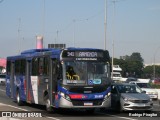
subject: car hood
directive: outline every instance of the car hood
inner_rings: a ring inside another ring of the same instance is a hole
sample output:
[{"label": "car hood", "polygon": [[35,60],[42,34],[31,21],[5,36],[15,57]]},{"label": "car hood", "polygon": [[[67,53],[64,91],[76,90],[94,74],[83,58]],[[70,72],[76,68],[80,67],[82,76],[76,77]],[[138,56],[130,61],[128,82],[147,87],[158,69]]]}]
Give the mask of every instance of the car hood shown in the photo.
[{"label": "car hood", "polygon": [[120,95],[124,98],[125,98],[133,100],[146,100],[150,99],[150,97],[144,93],[123,93]]}]

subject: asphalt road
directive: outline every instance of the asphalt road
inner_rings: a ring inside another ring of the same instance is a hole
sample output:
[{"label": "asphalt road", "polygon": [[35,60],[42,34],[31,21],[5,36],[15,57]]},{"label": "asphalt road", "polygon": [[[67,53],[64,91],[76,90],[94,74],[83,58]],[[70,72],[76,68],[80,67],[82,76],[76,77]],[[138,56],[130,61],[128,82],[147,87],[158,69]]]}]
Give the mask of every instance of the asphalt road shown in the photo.
[{"label": "asphalt road", "polygon": [[[2,111],[3,112],[10,112],[11,110],[11,114],[14,115],[14,118],[12,118],[0,117],[0,120],[41,120],[82,120],[105,120],[109,119],[110,120],[140,120],[146,120],[155,119],[159,120],[160,119],[160,106],[158,102],[159,101],[154,101],[154,108],[153,112],[149,113],[137,112],[129,112],[117,113],[110,109],[109,109],[102,111],[97,109],[95,113],[90,115],[85,112],[85,111],[65,109],[61,109],[56,111],[56,113],[47,113],[45,110],[45,106],[30,104],[26,104],[23,106],[19,106],[11,99],[7,97],[5,91],[5,87],[4,85],[0,85],[0,115],[2,115]],[[154,116],[158,115],[159,117],[150,117],[151,115]],[[149,116],[147,117],[139,117],[141,116]],[[32,117],[29,117],[28,119],[28,116],[32,116]],[[12,112],[15,111],[16,111],[16,113]],[[18,117],[15,115],[19,115]],[[32,113],[29,112],[33,111],[32,112]],[[3,113],[3,114],[7,114],[5,113]],[[33,117],[33,116],[35,115],[35,117]],[[35,114],[33,114],[34,112]]]}]

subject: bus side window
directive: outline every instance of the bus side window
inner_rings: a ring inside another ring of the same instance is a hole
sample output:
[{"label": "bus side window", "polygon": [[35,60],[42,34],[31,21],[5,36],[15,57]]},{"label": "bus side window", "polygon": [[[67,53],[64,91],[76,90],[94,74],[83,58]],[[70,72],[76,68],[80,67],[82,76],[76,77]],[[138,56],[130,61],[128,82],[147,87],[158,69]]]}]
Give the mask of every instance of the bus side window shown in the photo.
[{"label": "bus side window", "polygon": [[53,63],[52,67],[53,69],[52,73],[55,75],[57,75],[57,79],[61,79],[62,77],[62,66],[60,62],[56,59],[53,59]]},{"label": "bus side window", "polygon": [[32,61],[32,75],[37,76],[38,74],[38,58],[33,58]]},{"label": "bus side window", "polygon": [[11,61],[7,60],[7,75],[10,75],[11,73]]},{"label": "bus side window", "polygon": [[39,74],[39,75],[43,75],[44,73],[44,58],[39,58],[38,68],[39,72],[38,70]]},{"label": "bus side window", "polygon": [[39,69],[39,75],[43,75],[43,66],[40,66]]}]

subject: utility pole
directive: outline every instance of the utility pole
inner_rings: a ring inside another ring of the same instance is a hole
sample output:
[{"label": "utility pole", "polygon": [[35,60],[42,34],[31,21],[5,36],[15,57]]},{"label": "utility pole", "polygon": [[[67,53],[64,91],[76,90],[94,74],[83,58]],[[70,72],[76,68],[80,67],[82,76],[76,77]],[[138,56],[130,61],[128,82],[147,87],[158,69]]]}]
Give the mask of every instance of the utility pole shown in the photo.
[{"label": "utility pole", "polygon": [[21,41],[20,34],[21,28],[20,30],[21,22],[21,18],[19,18],[18,33],[18,44],[19,42],[18,53],[22,52],[21,51]]},{"label": "utility pole", "polygon": [[105,10],[104,14],[105,12],[104,19],[104,50],[106,50],[106,43],[107,37],[106,39],[107,29],[107,0],[105,0]]},{"label": "utility pole", "polygon": [[155,61],[156,54],[158,50],[160,47],[160,45],[156,50],[153,57],[154,57],[153,64],[153,76],[155,80],[156,74]]},{"label": "utility pole", "polygon": [[43,36],[42,34],[43,38],[43,44],[44,42],[43,47],[44,49],[45,47],[45,0],[43,0],[43,19],[42,17],[43,21],[42,19],[43,23],[42,28],[42,32]]},{"label": "utility pole", "polygon": [[74,18],[73,23],[74,24],[73,28],[74,26],[73,31],[73,47],[75,47],[75,24],[76,20]]},{"label": "utility pole", "polygon": [[114,6],[112,7],[114,7],[113,16],[113,32],[112,45],[112,72],[111,76],[113,79],[113,72],[114,58],[114,48],[115,34],[115,15],[116,17],[115,12],[115,4],[116,0],[114,0],[112,1]]}]

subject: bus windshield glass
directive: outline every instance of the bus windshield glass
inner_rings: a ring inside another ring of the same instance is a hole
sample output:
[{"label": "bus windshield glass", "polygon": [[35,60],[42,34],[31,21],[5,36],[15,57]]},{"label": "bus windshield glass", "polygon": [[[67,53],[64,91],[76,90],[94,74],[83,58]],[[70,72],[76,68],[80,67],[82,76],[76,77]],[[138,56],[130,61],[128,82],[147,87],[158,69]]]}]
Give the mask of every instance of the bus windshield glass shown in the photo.
[{"label": "bus windshield glass", "polygon": [[74,84],[91,85],[96,85],[105,84],[107,80],[108,70],[108,64],[104,62],[90,61],[65,61],[63,64],[63,81],[64,79],[63,83],[66,84]]}]

